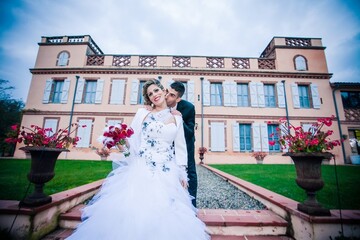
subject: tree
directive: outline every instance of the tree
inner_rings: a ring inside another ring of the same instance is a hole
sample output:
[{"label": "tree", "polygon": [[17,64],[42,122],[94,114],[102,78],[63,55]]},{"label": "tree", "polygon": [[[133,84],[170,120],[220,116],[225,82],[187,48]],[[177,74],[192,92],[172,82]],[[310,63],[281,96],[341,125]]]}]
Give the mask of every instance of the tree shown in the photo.
[{"label": "tree", "polygon": [[14,88],[13,86],[9,86],[9,80],[0,79],[0,156],[2,156],[6,153],[12,155],[16,146],[9,144],[5,143],[4,141],[6,137],[6,133],[10,130],[10,126],[16,124],[20,124],[22,117],[22,110],[25,104],[22,100],[13,99],[11,93]]}]

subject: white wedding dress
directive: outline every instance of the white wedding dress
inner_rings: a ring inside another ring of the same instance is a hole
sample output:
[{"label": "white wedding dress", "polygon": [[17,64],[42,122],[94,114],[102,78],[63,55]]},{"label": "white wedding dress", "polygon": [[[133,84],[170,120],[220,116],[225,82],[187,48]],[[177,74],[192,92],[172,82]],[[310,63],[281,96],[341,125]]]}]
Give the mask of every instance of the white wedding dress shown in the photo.
[{"label": "white wedding dress", "polygon": [[[121,161],[118,167],[110,173],[100,190],[83,210],[82,215],[83,221],[68,239],[75,240],[85,239],[126,240],[194,240],[211,239],[205,231],[206,227],[204,223],[196,217],[196,210],[191,203],[191,198],[188,193],[181,185],[180,180],[184,175],[184,171],[179,166],[179,162],[186,163],[186,146],[184,137],[181,117],[176,117],[176,122],[167,123],[172,116],[168,109],[155,114],[151,113],[144,109],[140,109],[134,118],[132,126],[135,133],[130,139],[130,149],[131,155],[125,161]],[[178,156],[182,158],[177,160]]]}]

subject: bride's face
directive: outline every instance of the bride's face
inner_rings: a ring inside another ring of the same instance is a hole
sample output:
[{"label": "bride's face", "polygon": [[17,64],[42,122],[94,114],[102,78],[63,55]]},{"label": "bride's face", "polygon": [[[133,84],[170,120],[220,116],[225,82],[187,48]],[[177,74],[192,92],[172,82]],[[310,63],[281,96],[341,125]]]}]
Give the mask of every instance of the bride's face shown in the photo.
[{"label": "bride's face", "polygon": [[164,91],[155,84],[153,84],[149,86],[147,90],[147,94],[149,98],[149,99],[155,106],[159,106],[163,104],[165,101],[165,91]]}]

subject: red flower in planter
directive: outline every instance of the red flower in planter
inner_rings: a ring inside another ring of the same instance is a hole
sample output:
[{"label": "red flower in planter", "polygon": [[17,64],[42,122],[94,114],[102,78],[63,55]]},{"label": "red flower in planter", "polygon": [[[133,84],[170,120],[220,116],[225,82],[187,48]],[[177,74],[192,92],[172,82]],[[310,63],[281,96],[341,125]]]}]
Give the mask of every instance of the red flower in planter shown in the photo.
[{"label": "red flower in planter", "polygon": [[207,153],[207,148],[205,147],[199,147],[198,152],[200,153],[198,154],[203,154]]},{"label": "red flower in planter", "polygon": [[31,125],[30,128],[28,127],[16,125],[11,126],[11,130],[7,134],[8,138],[5,139],[5,142],[12,144],[19,143],[23,142],[26,146],[45,147],[53,148],[66,149],[71,145],[77,146],[76,145],[79,140],[79,137],[71,137],[70,135],[79,127],[77,123],[74,123],[70,126],[74,126],[73,130],[69,133],[67,128],[63,129],[59,129],[57,132],[53,132],[52,128],[42,128],[35,125]]},{"label": "red flower in planter", "polygon": [[[330,140],[329,137],[333,134],[333,130],[321,131],[324,125],[328,127],[332,125],[332,122],[335,116],[332,116],[328,118],[321,118],[317,119],[317,123],[312,124],[312,126],[305,132],[302,127],[296,127],[288,123],[286,119],[281,119],[279,120],[281,127],[277,129],[278,131],[279,139],[278,141],[282,149],[288,148],[290,152],[310,152],[315,153],[325,152],[332,149],[336,146],[340,146],[340,140]],[[274,145],[277,141],[269,141],[269,145]]]}]

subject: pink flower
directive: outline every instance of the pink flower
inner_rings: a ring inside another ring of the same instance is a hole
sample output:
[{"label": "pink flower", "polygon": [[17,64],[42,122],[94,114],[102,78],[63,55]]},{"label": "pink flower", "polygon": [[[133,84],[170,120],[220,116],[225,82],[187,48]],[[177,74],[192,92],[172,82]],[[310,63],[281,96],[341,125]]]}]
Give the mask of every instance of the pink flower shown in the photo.
[{"label": "pink flower", "polygon": [[276,143],[276,141],[269,141],[269,145],[274,146]]},{"label": "pink flower", "polygon": [[[328,118],[321,118],[317,119],[317,123],[312,124],[310,128],[305,132],[301,126],[294,126],[283,119],[279,119],[279,122],[282,126],[277,129],[278,133],[277,134],[279,139],[278,142],[280,145],[281,149],[289,148],[288,149],[289,152],[324,152],[332,149],[336,146],[340,146],[340,140],[334,140],[332,141],[327,137],[333,134],[333,130],[321,131],[324,126],[328,127],[332,125],[332,122],[335,116],[332,116]],[[269,145],[273,146],[277,143],[274,141],[269,141]]]},{"label": "pink flower", "polygon": [[71,133],[69,133],[67,128],[65,129],[60,129],[54,133],[51,128],[42,128],[38,126],[33,124],[29,127],[22,126],[21,129],[19,125],[12,125],[10,129],[11,129],[7,134],[8,138],[5,141],[12,144],[24,142],[25,146],[31,146],[55,148],[68,148],[70,144],[77,145],[75,144],[79,141],[78,137],[73,138],[69,135],[74,132],[78,128],[78,124],[74,124],[70,125],[74,127]]}]

